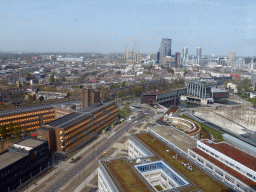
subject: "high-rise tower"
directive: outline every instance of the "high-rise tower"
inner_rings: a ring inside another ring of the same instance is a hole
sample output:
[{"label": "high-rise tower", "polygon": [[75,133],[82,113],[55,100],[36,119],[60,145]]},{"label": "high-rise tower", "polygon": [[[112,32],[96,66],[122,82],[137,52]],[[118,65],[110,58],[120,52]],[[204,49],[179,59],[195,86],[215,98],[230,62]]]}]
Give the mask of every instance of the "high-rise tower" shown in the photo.
[{"label": "high-rise tower", "polygon": [[183,53],[182,57],[185,58],[187,58],[188,52],[188,48],[186,47],[183,48]]},{"label": "high-rise tower", "polygon": [[161,42],[159,52],[160,52],[159,57],[159,64],[162,65],[163,63],[163,58],[167,56],[171,56],[171,46],[172,40],[167,38],[163,38]]},{"label": "high-rise tower", "polygon": [[202,52],[202,48],[201,47],[197,47],[196,50],[196,54],[195,55],[196,59],[201,59]]}]

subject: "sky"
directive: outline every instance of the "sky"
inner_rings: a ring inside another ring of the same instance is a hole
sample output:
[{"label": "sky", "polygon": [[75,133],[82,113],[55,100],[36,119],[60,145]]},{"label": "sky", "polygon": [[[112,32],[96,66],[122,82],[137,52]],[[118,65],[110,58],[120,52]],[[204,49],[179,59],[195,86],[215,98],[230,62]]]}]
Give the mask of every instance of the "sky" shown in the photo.
[{"label": "sky", "polygon": [[195,54],[196,47],[202,47],[202,55],[228,55],[229,50],[236,50],[238,56],[251,56],[256,55],[256,35],[255,31],[256,21],[256,0],[250,0],[143,0],[46,0],[0,0],[0,52],[94,52],[109,53],[116,52],[120,53],[124,52],[125,47],[130,50],[134,49],[143,53],[156,53],[159,49],[160,43],[162,38],[168,38],[172,39],[172,53],[181,52],[183,47],[188,47],[189,53],[191,55]]}]

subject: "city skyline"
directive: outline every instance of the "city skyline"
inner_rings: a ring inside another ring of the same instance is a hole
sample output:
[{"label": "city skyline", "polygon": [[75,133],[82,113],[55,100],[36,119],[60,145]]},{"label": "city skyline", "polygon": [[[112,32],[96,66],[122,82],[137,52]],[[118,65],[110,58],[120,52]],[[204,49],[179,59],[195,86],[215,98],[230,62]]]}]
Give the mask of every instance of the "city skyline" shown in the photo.
[{"label": "city skyline", "polygon": [[[157,53],[162,38],[169,38],[173,40],[172,46],[173,52],[182,52],[183,47],[188,47],[189,55],[195,54],[195,47],[201,47],[205,55],[228,55],[229,50],[236,50],[237,55],[246,56],[250,56],[255,55],[256,51],[254,47],[256,37],[253,33],[255,23],[252,19],[255,15],[256,4],[247,1],[243,2],[237,1],[225,1],[225,4],[220,1],[206,1],[196,0],[192,2],[187,0],[179,1],[147,1],[138,2],[133,0],[126,2],[117,2],[116,0],[106,1],[85,2],[75,1],[71,3],[67,1],[57,1],[53,2],[47,1],[42,2],[36,1],[31,2],[25,1],[0,1],[1,40],[0,52],[109,52],[124,52],[122,45],[127,44],[127,50],[133,50],[133,42],[137,42],[136,50],[145,53]],[[173,10],[171,16],[169,10]]]}]

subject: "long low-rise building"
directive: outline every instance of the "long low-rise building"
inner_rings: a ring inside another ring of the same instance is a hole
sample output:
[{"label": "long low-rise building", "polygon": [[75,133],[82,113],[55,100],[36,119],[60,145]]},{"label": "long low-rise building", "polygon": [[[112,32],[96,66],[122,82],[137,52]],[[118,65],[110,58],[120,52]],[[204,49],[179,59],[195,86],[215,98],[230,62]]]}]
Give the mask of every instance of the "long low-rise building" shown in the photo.
[{"label": "long low-rise building", "polygon": [[113,102],[103,104],[101,103],[96,103],[78,112],[74,112],[70,114],[50,122],[44,125],[37,130],[38,138],[49,141],[49,147],[52,152],[56,151],[66,153],[71,151],[84,144],[88,142],[92,139],[104,128],[105,128],[119,117],[118,113],[119,107]]},{"label": "long low-rise building", "polygon": [[158,103],[163,104],[175,101],[175,100],[177,101],[179,100],[181,95],[187,94],[187,89],[185,88],[181,89],[172,90],[174,89],[161,91],[155,92],[142,94],[141,99],[141,103],[144,104],[142,103],[154,104]]},{"label": "long low-rise building", "polygon": [[61,108],[62,105],[69,104],[75,102],[79,102],[81,100],[75,101],[74,101],[51,104],[33,106],[0,111],[0,126],[4,125],[8,128],[11,122],[14,126],[20,125],[21,130],[19,131],[24,132],[30,132],[34,131],[42,126],[42,125],[61,117],[69,114],[73,112],[74,111],[66,110]]},{"label": "long low-rise building", "polygon": [[134,188],[129,186],[134,186],[137,191],[159,191],[163,190],[180,191],[233,191],[256,192],[256,176],[255,172],[256,158],[224,142],[220,142],[208,140],[197,140],[177,130],[174,127],[156,126],[154,127],[149,127],[147,132],[130,135],[128,147],[128,157],[108,159],[99,161],[99,176],[98,181],[99,191],[134,191]]},{"label": "long low-rise building", "polygon": [[189,149],[189,157],[206,170],[212,174],[217,177],[222,181],[226,183],[236,190],[250,192],[256,191],[256,158],[232,146],[225,142],[220,142],[220,143],[209,140],[201,140],[197,142],[197,147],[195,148]]},{"label": "long low-rise building", "polygon": [[203,191],[207,192],[218,191],[227,191],[231,190],[228,186],[220,184],[215,178],[203,172],[201,168],[190,162],[187,154],[189,148],[196,146],[196,140],[188,136],[181,132],[172,132],[171,128],[162,127],[150,127],[155,132],[132,134],[130,136],[128,150],[129,157],[119,157],[111,159],[101,160],[99,162],[98,186],[100,192],[107,191],[115,192],[120,191],[130,192],[137,191],[144,192],[168,190],[169,191]]}]

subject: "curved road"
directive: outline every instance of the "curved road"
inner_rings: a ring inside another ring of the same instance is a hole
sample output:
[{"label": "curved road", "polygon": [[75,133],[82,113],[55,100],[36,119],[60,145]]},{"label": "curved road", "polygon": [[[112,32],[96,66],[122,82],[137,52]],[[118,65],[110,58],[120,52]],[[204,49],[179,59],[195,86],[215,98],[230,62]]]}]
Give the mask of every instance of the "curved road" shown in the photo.
[{"label": "curved road", "polygon": [[90,152],[89,155],[88,155],[82,159],[76,164],[66,172],[58,178],[57,179],[57,180],[52,183],[51,184],[48,188],[43,191],[48,192],[55,192],[62,188],[64,186],[75,176],[84,168],[89,165],[92,161],[102,153],[116,141],[126,132],[131,128],[135,121],[136,121],[146,116],[144,113],[140,112],[138,112],[139,114],[139,116],[131,121],[131,122],[118,131],[114,134],[101,145],[98,147],[93,150],[95,151]]}]

